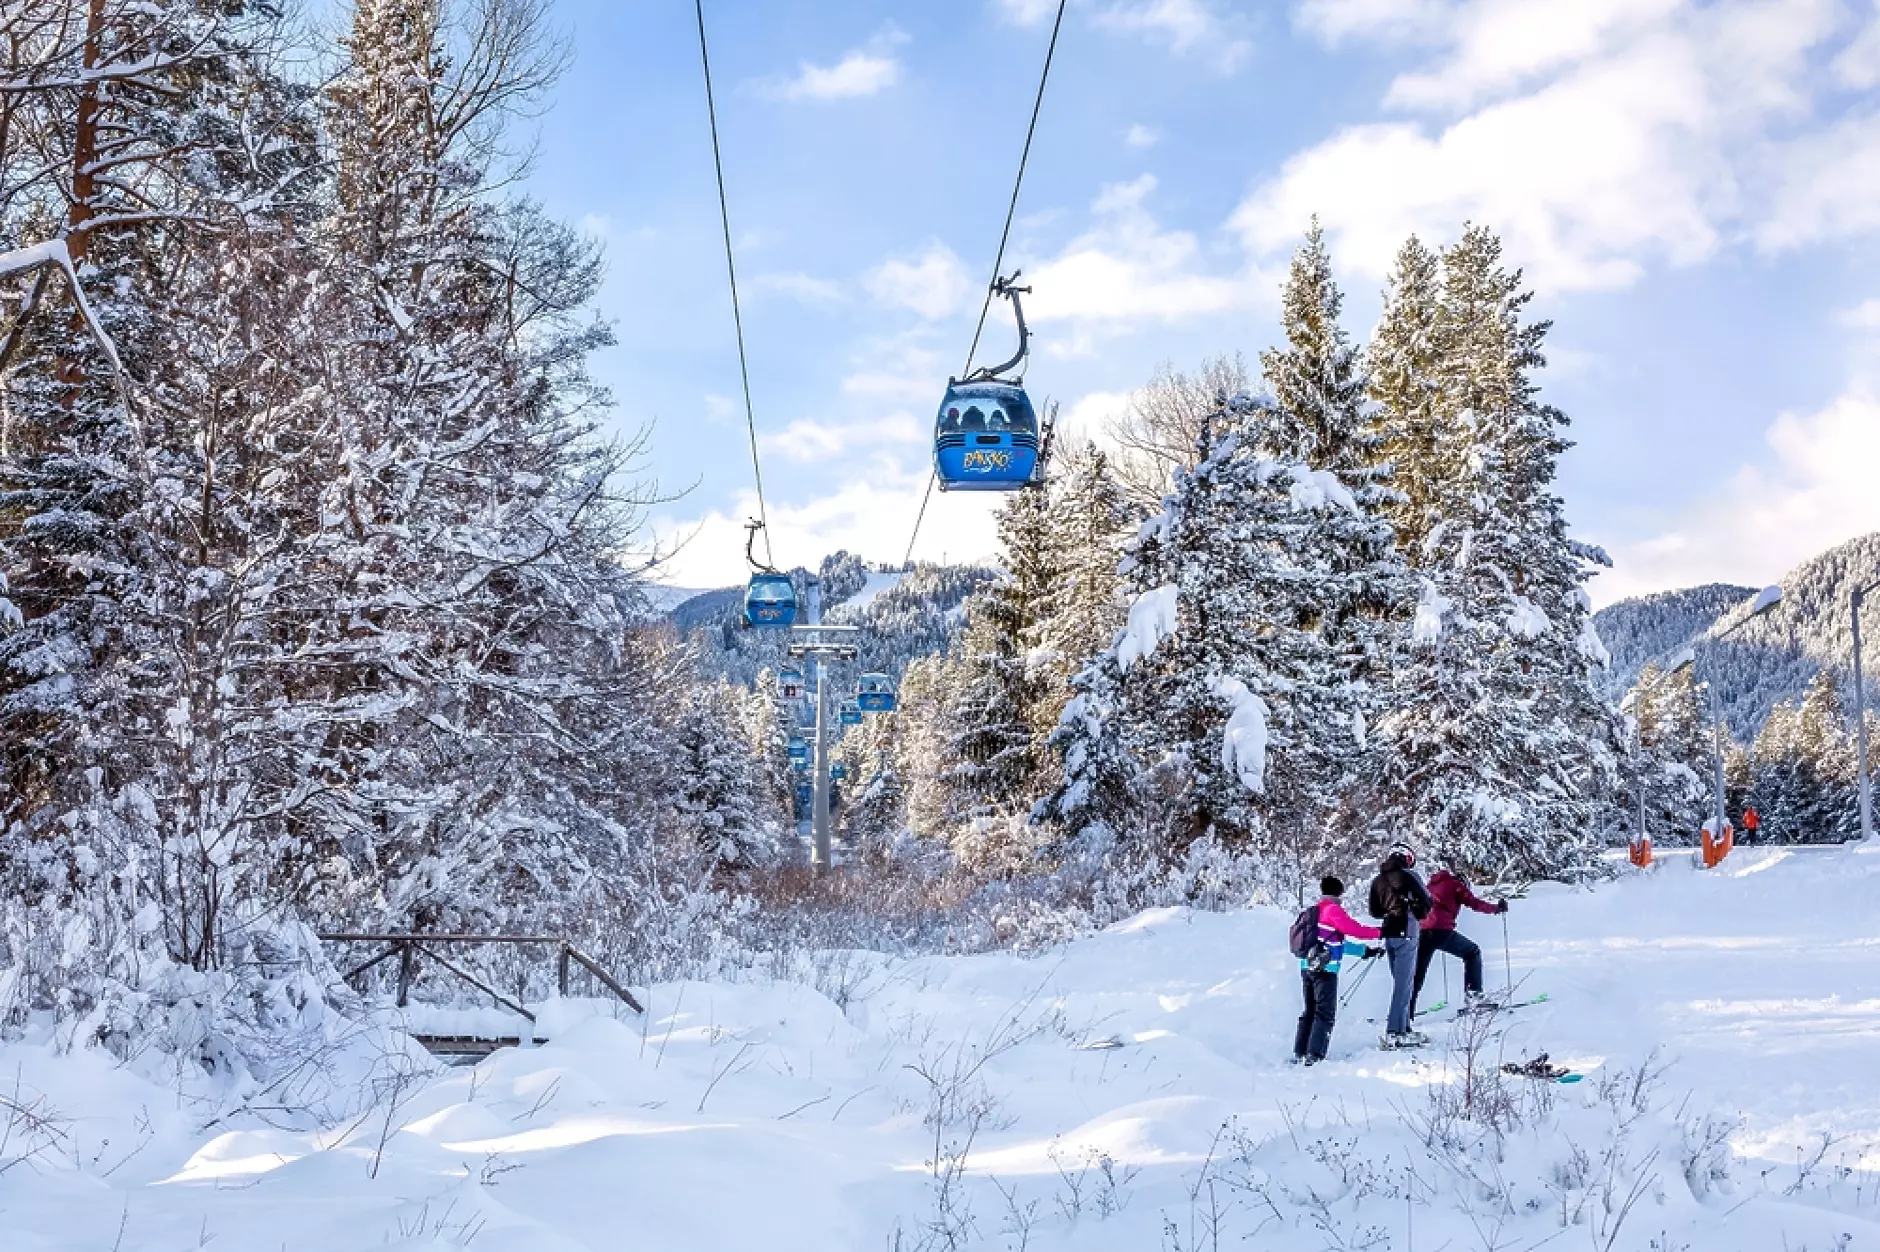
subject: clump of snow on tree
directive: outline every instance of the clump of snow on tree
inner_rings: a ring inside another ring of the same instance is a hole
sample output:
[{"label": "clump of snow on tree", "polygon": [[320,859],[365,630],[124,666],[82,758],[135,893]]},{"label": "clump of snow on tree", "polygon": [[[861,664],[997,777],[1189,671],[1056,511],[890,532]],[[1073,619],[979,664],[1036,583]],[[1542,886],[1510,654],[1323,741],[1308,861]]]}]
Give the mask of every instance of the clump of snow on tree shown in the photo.
[{"label": "clump of snow on tree", "polygon": [[1228,704],[1230,713],[1222,733],[1221,761],[1224,768],[1236,776],[1245,787],[1256,794],[1264,794],[1269,738],[1266,703],[1237,679],[1221,677],[1213,685],[1213,693]]},{"label": "clump of snow on tree", "polygon": [[1137,661],[1153,652],[1162,641],[1175,633],[1179,625],[1179,592],[1177,586],[1165,584],[1142,593],[1132,604],[1123,636],[1117,646],[1117,660],[1122,669],[1127,670]]}]

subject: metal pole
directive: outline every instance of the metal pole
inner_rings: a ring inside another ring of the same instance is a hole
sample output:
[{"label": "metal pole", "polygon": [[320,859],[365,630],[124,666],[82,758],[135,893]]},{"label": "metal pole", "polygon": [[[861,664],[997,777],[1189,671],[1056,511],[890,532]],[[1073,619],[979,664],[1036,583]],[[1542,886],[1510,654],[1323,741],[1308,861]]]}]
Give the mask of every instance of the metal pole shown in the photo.
[{"label": "metal pole", "polygon": [[1857,792],[1862,841],[1871,844],[1875,837],[1873,822],[1868,762],[1869,747],[1865,716],[1865,700],[1860,615],[1867,587],[1858,587],[1852,594],[1852,610],[1853,672],[1855,692],[1855,714],[1858,750],[1857,765]]},{"label": "metal pole", "polygon": [[[819,873],[826,873],[831,867],[830,824],[827,727],[826,668],[823,660],[819,655],[815,660],[815,743],[812,758],[813,783],[812,822],[812,868]],[[821,602],[819,581],[812,581],[809,589],[810,625],[821,625]]]}]

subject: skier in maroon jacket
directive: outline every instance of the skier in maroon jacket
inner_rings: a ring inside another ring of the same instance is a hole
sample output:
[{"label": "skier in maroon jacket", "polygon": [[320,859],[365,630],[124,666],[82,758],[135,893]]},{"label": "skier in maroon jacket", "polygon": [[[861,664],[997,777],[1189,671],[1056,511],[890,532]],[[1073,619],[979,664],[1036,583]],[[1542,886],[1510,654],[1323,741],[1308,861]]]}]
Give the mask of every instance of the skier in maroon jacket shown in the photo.
[{"label": "skier in maroon jacket", "polygon": [[1466,881],[1446,866],[1434,873],[1427,886],[1433,903],[1429,915],[1423,920],[1411,998],[1413,1013],[1431,961],[1439,950],[1462,959],[1464,965],[1465,1011],[1481,1002],[1483,990],[1483,963],[1480,946],[1455,931],[1459,912],[1464,906],[1481,913],[1496,914],[1508,912],[1507,900],[1484,901],[1473,893]]}]

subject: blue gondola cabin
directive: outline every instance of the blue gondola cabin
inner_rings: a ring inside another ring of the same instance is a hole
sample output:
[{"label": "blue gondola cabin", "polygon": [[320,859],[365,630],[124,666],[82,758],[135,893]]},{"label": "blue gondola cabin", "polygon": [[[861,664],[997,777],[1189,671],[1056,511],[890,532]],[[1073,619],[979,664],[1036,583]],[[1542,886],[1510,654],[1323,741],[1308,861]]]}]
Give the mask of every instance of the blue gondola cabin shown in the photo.
[{"label": "blue gondola cabin", "polygon": [[778,629],[790,627],[795,621],[797,605],[793,584],[788,575],[774,572],[760,572],[752,575],[746,592],[744,613],[746,622],[753,628]]},{"label": "blue gondola cabin", "polygon": [[949,384],[935,424],[934,467],[941,490],[1000,491],[1016,490],[1030,484],[1038,468],[1039,430],[1034,408],[1022,387],[1012,382],[984,381]]},{"label": "blue gondola cabin", "polygon": [[861,675],[856,703],[863,712],[890,712],[896,708],[896,695],[893,683],[887,674],[868,673]]}]

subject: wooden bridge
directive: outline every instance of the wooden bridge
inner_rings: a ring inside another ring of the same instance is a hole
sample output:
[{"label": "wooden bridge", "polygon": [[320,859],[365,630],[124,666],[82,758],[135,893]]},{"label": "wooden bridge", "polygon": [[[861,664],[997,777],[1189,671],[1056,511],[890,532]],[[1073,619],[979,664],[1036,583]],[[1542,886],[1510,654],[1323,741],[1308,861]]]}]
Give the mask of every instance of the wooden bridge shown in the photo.
[{"label": "wooden bridge", "polygon": [[[563,936],[426,933],[320,933],[320,940],[335,943],[384,943],[388,947],[343,975],[348,982],[394,958],[398,961],[396,1005],[406,1008],[421,959],[428,961],[534,1025],[536,1016],[520,1003],[508,997],[436,951],[443,945],[484,945],[541,946],[555,950],[558,994],[568,996],[573,970],[578,966],[637,1013],[645,1012],[639,1000],[596,961]],[[435,1055],[477,1060],[502,1047],[520,1046],[521,1036],[420,1035],[412,1037]]]}]

